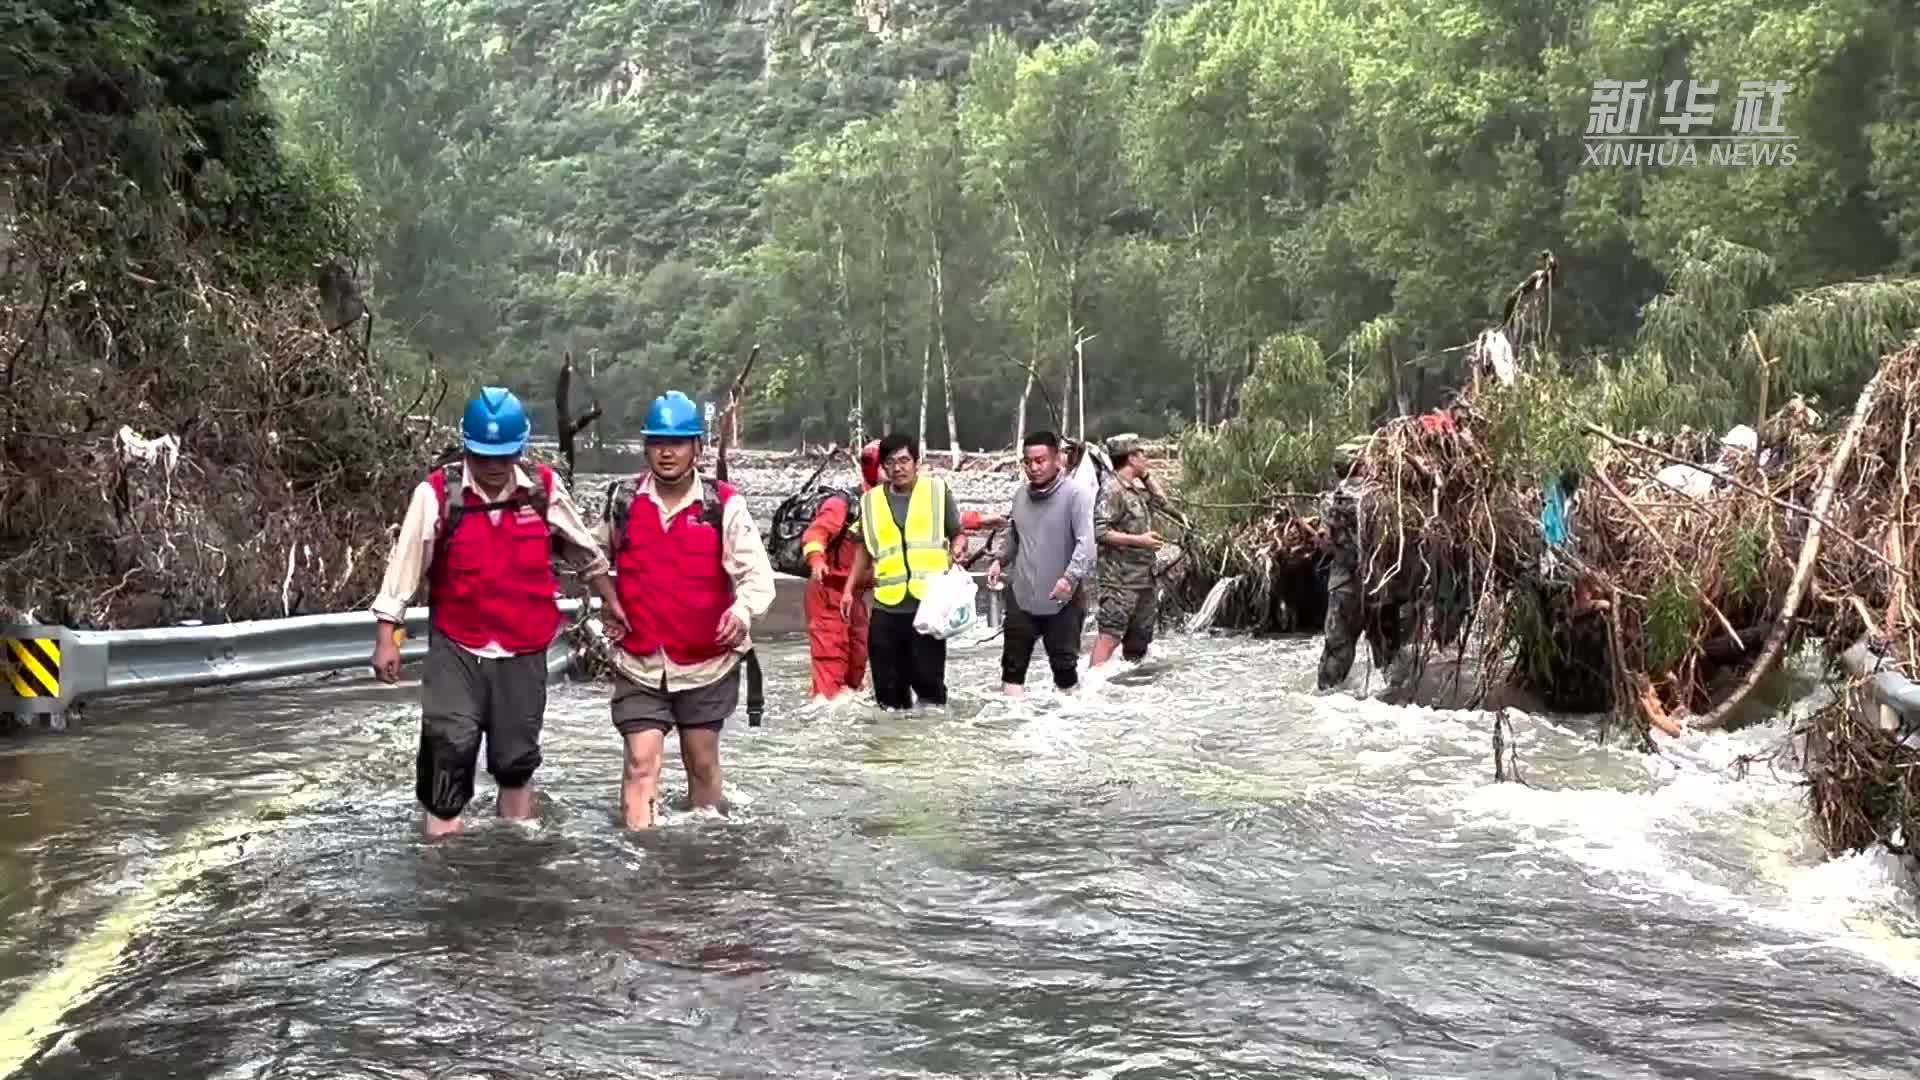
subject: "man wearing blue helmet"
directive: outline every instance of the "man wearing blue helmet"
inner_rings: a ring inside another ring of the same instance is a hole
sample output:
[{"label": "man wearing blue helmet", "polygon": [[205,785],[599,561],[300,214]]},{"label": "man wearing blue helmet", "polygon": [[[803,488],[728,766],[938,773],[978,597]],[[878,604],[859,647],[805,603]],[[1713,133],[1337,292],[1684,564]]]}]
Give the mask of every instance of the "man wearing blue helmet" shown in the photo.
[{"label": "man wearing blue helmet", "polygon": [[776,590],[774,570],[745,500],[729,483],[704,480],[695,470],[705,429],[695,402],[676,390],[653,401],[643,429],[648,472],[616,484],[608,497],[606,535],[620,595],[631,618],[612,655],[615,681],[610,713],[625,750],[621,802],[625,826],[639,831],[652,825],[665,736],[676,729],[694,808],[721,810],[723,803],[719,752],[721,729],[740,701],[741,661],[751,647],[749,626],[771,606]]},{"label": "man wearing blue helmet", "polygon": [[485,735],[488,770],[499,787],[499,813],[518,820],[534,816],[533,774],[543,761],[539,743],[546,699],[548,648],[563,626],[552,556],[556,546],[602,598],[604,620],[622,632],[626,620],[609,576],[609,564],[565,489],[548,466],[538,465],[531,476],[519,463],[530,428],[520,401],[505,388],[487,387],[467,407],[463,420],[464,460],[436,470],[416,487],[372,609],[379,621],[372,665],[381,680],[397,682],[402,664],[397,631],[423,579],[428,586],[431,630],[422,680],[422,723],[417,763],[416,796],[425,809],[429,836],[458,831],[460,813],[472,797],[480,742]]}]

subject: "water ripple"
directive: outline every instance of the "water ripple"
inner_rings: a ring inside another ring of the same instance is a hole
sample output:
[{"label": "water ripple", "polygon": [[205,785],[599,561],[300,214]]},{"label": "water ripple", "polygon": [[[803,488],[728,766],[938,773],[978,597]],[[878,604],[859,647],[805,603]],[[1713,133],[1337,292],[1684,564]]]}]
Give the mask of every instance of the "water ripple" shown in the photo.
[{"label": "water ripple", "polygon": [[[1299,643],[1169,638],[1143,670],[1095,683],[1084,700],[994,698],[997,645],[954,648],[955,708],[919,717],[803,708],[804,654],[769,645],[770,726],[728,735],[729,821],[680,812],[654,833],[628,837],[614,826],[620,755],[595,688],[554,689],[538,824],[499,823],[483,793],[464,838],[425,844],[411,822],[412,694],[286,690],[160,706],[12,749],[0,774],[0,828],[12,829],[0,900],[9,918],[0,974],[11,994],[66,964],[53,949],[86,949],[116,906],[145,898],[145,916],[94,989],[59,1008],[21,1074],[38,1077],[939,1077],[1908,1076],[1920,1063],[1903,1023],[1920,1002],[1908,893],[1881,863],[1816,858],[1791,776],[1734,782],[1716,769],[1750,743],[1700,741],[1661,761],[1595,745],[1581,723],[1514,716],[1511,735],[1532,788],[1489,783],[1488,714],[1403,709],[1311,693],[1314,652]],[[236,823],[237,838],[153,896],[155,875],[195,855],[206,822]]]}]

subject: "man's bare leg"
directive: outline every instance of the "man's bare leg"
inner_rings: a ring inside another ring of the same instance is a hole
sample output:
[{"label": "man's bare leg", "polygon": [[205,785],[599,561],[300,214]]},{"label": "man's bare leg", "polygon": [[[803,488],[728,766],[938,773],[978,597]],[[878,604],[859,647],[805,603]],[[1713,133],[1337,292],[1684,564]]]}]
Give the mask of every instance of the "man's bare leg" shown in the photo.
[{"label": "man's bare leg", "polygon": [[423,811],[425,835],[430,838],[440,836],[449,835],[461,832],[463,827],[461,819],[457,817],[450,819],[440,818],[429,812]]},{"label": "man's bare leg", "polygon": [[1090,668],[1099,666],[1107,662],[1121,645],[1121,640],[1102,633],[1097,638],[1089,663]]},{"label": "man's bare leg", "polygon": [[653,825],[655,805],[665,733],[656,728],[624,734],[625,751],[621,795],[621,806],[625,827],[630,830],[643,830]]},{"label": "man's bare leg", "polygon": [[498,814],[503,818],[515,820],[524,820],[534,817],[535,805],[534,783],[530,780],[519,788],[503,788],[499,790],[498,801]]},{"label": "man's bare leg", "polygon": [[722,789],[722,773],[719,756],[721,732],[718,727],[687,728],[682,726],[679,733],[681,755],[688,779],[690,801],[694,809],[710,807],[718,811],[724,811]]},{"label": "man's bare leg", "polygon": [[1024,696],[1024,685],[1007,682],[1003,682],[1003,694],[1010,698],[1020,698]]}]

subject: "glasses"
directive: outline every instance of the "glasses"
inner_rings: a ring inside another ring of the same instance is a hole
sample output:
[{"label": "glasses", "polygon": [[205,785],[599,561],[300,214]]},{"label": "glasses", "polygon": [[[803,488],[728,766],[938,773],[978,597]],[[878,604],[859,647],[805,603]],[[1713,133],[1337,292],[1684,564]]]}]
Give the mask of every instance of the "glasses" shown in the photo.
[{"label": "glasses", "polygon": [[908,466],[914,463],[914,459],[909,455],[900,455],[885,461],[885,466],[889,468],[899,468]]}]

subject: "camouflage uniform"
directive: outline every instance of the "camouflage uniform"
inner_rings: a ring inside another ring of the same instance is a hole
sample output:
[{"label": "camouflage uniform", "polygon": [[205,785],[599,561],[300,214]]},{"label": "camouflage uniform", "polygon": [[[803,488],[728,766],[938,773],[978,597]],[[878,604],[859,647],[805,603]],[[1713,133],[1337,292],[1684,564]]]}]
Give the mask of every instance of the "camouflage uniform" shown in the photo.
[{"label": "camouflage uniform", "polygon": [[1337,490],[1328,501],[1323,518],[1331,550],[1323,649],[1317,680],[1319,689],[1326,690],[1343,683],[1352,668],[1361,627],[1361,598],[1357,569],[1357,507],[1350,493]]},{"label": "camouflage uniform", "polygon": [[[1157,583],[1153,575],[1157,554],[1148,548],[1111,546],[1100,542],[1097,566],[1098,608],[1097,625],[1100,635],[1121,641],[1123,658],[1134,662],[1144,657],[1153,637],[1157,608]],[[1094,531],[1096,540],[1109,531],[1127,534],[1143,534],[1153,531],[1151,508],[1156,500],[1150,495],[1143,480],[1126,481],[1112,474],[1103,483],[1094,510]],[[1106,450],[1115,459],[1138,448],[1137,436],[1121,435],[1107,439]]]},{"label": "camouflage uniform", "polygon": [[1318,688],[1325,691],[1341,684],[1350,674],[1360,636],[1366,637],[1376,665],[1386,667],[1402,646],[1400,620],[1405,589],[1414,572],[1408,566],[1388,588],[1386,600],[1363,596],[1365,583],[1359,569],[1359,494],[1343,485],[1328,497],[1323,516],[1331,549],[1323,649],[1317,680]]}]

